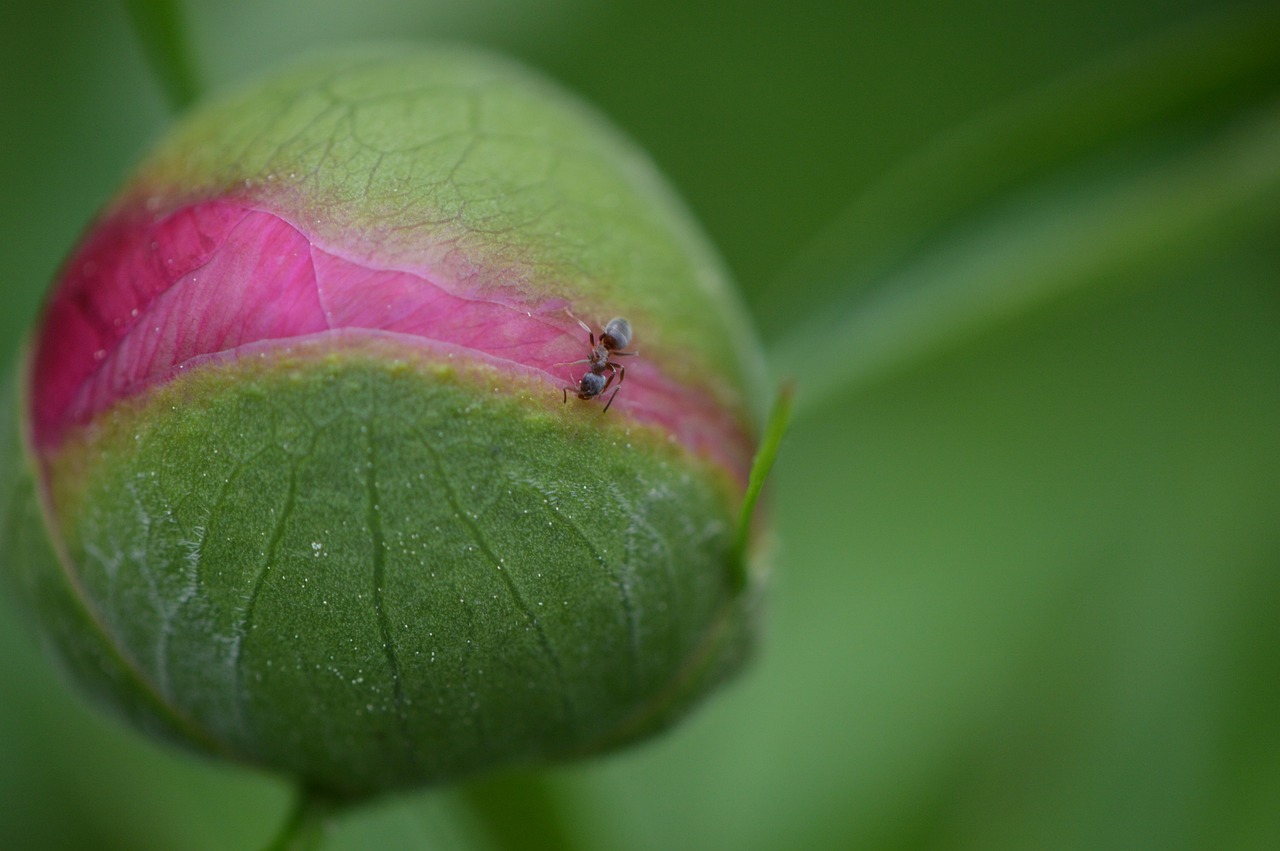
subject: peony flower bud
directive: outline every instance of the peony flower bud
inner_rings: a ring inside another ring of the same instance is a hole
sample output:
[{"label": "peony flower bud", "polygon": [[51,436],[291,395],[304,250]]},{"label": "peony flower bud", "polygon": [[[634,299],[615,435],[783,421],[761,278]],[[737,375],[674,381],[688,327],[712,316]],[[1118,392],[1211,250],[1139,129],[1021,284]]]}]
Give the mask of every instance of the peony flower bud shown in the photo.
[{"label": "peony flower bud", "polygon": [[[589,110],[521,68],[461,50],[350,53],[309,62],[196,111],[161,143],[81,240],[55,282],[21,370],[14,477],[4,516],[3,565],[73,680],[143,729],[207,752],[286,773],[337,796],[444,781],[489,767],[570,759],[633,741],[670,725],[740,664],[751,643],[753,590],[739,591],[738,517],[754,450],[761,353],[715,258],[647,160]],[[631,340],[601,338],[611,317],[628,319]]]}]

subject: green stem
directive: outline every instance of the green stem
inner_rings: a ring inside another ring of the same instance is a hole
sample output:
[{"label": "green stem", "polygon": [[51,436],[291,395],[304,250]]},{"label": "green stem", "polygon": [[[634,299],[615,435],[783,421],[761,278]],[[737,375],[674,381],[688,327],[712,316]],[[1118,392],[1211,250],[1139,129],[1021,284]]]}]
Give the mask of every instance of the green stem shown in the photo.
[{"label": "green stem", "polygon": [[518,771],[504,773],[467,784],[462,790],[463,799],[478,824],[486,833],[491,847],[500,851],[520,849],[524,851],[572,851],[579,846],[570,829],[570,820],[566,813],[562,796],[541,772]]},{"label": "green stem", "polygon": [[199,96],[200,88],[180,4],[174,0],[124,0],[125,6],[148,61],[163,89],[171,107],[176,113],[184,110]]},{"label": "green stem", "polygon": [[789,424],[795,393],[794,383],[788,379],[780,389],[769,416],[761,443],[754,459],[738,522],[738,530],[733,561],[734,569],[732,580],[735,591],[740,591],[746,588],[749,582],[747,553],[755,508],[768,475],[772,467]]},{"label": "green stem", "polygon": [[276,837],[265,847],[263,851],[311,851],[319,847],[325,833],[326,822],[336,808],[336,802],[332,799],[312,792],[304,788],[299,790],[292,811]]}]

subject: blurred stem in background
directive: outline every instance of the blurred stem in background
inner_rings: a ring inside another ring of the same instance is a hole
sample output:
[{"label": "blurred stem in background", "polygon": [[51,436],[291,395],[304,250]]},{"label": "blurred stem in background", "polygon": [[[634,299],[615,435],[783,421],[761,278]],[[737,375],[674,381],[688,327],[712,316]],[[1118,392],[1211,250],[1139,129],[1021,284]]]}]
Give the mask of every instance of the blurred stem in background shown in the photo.
[{"label": "blurred stem in background", "polygon": [[182,11],[177,0],[124,0],[124,5],[152,70],[162,87],[171,108],[175,113],[183,111],[200,95],[200,85]]},{"label": "blurred stem in background", "polygon": [[335,804],[330,799],[303,789],[298,792],[293,810],[277,836],[266,846],[265,851],[311,851],[320,847],[324,837],[325,820],[334,812]]},{"label": "blurred stem in background", "polygon": [[496,851],[527,849],[531,851],[573,851],[581,846],[570,828],[571,823],[561,790],[539,772],[523,770],[502,773],[471,782],[462,789],[462,799],[473,817],[477,819],[489,846]]},{"label": "blurred stem in background", "polygon": [[[1097,280],[1151,280],[1150,270],[1187,260],[1197,246],[1219,246],[1272,220],[1280,201],[1280,51],[1280,17],[1271,9],[1211,17],[1162,36],[1010,103],[941,137],[865,193],[798,258],[773,293],[809,292],[826,301],[801,305],[768,348],[775,375],[800,378],[796,416],[803,419],[831,400]],[[1113,274],[1145,265],[1146,274]]]}]

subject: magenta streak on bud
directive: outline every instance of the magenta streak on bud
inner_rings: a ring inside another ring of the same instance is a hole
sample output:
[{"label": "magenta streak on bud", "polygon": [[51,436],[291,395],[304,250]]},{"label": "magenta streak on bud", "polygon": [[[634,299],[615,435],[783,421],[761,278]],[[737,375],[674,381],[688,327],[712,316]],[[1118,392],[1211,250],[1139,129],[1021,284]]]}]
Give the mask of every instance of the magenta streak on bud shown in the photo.
[{"label": "magenta streak on bud", "polygon": [[[587,335],[565,311],[565,301],[522,302],[512,288],[465,286],[414,270],[375,268],[313,241],[295,224],[272,212],[225,199],[195,203],[157,219],[135,210],[100,221],[69,261],[47,309],[33,368],[33,441],[43,455],[54,452],[70,427],[87,422],[120,399],[130,397],[190,366],[319,336],[378,335],[541,378],[557,402],[565,385],[576,386],[585,366],[565,364],[587,356]],[[713,459],[743,483],[750,463],[750,439],[741,423],[711,399],[706,388],[683,386],[664,374],[651,358],[627,358],[625,384],[609,412],[662,428],[689,449]],[[638,327],[637,342],[643,348],[644,327]],[[584,415],[598,414],[594,404]]]}]

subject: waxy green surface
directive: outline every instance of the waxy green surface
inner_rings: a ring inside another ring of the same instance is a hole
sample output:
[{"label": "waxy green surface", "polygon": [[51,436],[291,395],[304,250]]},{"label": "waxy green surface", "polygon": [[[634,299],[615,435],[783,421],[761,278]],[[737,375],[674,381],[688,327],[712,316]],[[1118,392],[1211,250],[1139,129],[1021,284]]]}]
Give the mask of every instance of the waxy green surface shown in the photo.
[{"label": "waxy green surface", "polygon": [[51,501],[59,553],[49,547],[30,499],[19,500],[8,533],[18,539],[18,576],[74,674],[147,729],[214,753],[299,775],[311,784],[342,796],[448,779],[498,764],[554,760],[593,752],[664,726],[738,665],[749,646],[747,599],[733,592],[728,568],[735,528],[727,481],[647,430],[564,413],[562,406],[495,386],[501,375],[393,353],[376,344],[335,351],[320,346],[204,369],[110,412],[53,460]]}]

